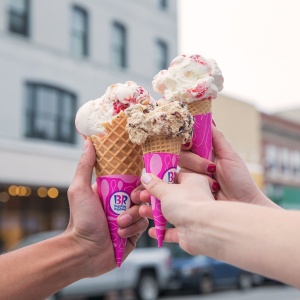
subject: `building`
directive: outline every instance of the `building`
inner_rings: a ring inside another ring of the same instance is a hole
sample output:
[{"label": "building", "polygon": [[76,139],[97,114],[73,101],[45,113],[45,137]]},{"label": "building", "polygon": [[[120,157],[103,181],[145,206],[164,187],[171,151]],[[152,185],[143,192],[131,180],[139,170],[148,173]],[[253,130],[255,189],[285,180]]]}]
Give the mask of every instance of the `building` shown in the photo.
[{"label": "building", "polygon": [[264,191],[272,200],[281,206],[288,209],[300,209],[300,123],[294,121],[297,119],[287,117],[286,113],[284,118],[277,115],[268,115],[263,113],[261,114],[262,136],[262,157],[264,164]]},{"label": "building", "polygon": [[246,163],[254,179],[258,185],[268,197],[281,206],[288,209],[300,209],[300,132],[299,109],[279,112],[273,115],[259,112],[253,105],[225,96],[221,94],[214,102],[213,107],[213,116],[217,125],[224,133],[234,147]]},{"label": "building", "polygon": [[245,102],[220,94],[217,99],[213,101],[213,117],[218,127],[225,135],[242,158],[246,163],[248,168],[257,184],[261,188],[263,188],[263,164],[261,154],[262,149],[261,144],[262,137],[261,132],[261,121],[260,114],[254,106]]},{"label": "building", "polygon": [[279,117],[296,123],[300,123],[300,108],[298,107],[294,107],[296,108],[290,109],[279,111],[273,114],[274,116],[278,116]]},{"label": "building", "polygon": [[152,78],[159,70],[168,66],[171,59],[177,55],[177,10],[176,1],[160,0],[127,0],[123,1],[111,0],[94,1],[90,0],[0,0],[0,9],[0,106],[0,237],[8,247],[23,235],[44,230],[65,228],[68,221],[67,189],[71,182],[81,152],[82,138],[75,132],[74,117],[77,110],[87,100],[99,98],[110,84],[132,80],[143,86],[150,91]]}]

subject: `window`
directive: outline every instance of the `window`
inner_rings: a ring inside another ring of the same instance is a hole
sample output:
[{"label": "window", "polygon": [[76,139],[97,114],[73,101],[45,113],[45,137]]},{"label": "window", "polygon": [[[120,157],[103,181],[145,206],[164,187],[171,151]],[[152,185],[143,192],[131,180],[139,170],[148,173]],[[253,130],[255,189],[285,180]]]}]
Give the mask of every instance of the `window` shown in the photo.
[{"label": "window", "polygon": [[8,10],[9,16],[9,31],[12,32],[27,36],[29,35],[29,0],[9,0],[9,12]]},{"label": "window", "polygon": [[279,173],[278,168],[279,163],[278,156],[278,149],[276,146],[271,144],[267,144],[265,147],[264,152],[265,152],[264,157],[265,160],[266,174],[271,177],[274,178],[278,177]]},{"label": "window", "polygon": [[155,59],[156,61],[155,63],[157,70],[158,71],[169,68],[168,67],[168,49],[167,44],[163,41],[160,40],[156,42],[156,52],[155,50],[156,55]]},{"label": "window", "polygon": [[74,119],[76,111],[76,98],[74,94],[58,88],[46,85],[33,83],[28,83],[26,86],[26,130],[25,135],[27,137],[70,143],[75,143],[75,134]]},{"label": "window", "polygon": [[88,54],[88,17],[87,12],[83,9],[76,6],[74,6],[72,12],[71,37],[71,51],[73,55],[80,57],[89,55]]},{"label": "window", "polygon": [[127,57],[126,44],[126,29],[122,24],[118,23],[114,23],[113,25],[112,32],[112,42],[111,46],[112,64],[115,66],[123,68],[127,67],[127,62],[126,55]]},{"label": "window", "polygon": [[167,9],[168,5],[168,1],[166,0],[158,0],[159,2],[159,7],[164,10]]}]

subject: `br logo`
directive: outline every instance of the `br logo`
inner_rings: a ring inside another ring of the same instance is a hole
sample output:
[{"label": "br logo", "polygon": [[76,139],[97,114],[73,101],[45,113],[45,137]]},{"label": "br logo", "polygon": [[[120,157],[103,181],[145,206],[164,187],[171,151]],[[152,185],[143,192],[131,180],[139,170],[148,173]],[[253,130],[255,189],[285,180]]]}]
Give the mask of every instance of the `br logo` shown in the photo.
[{"label": "br logo", "polygon": [[176,168],[171,168],[165,172],[162,179],[167,183],[173,183],[175,179],[176,172]]},{"label": "br logo", "polygon": [[130,198],[128,194],[124,192],[120,191],[119,191],[115,193],[110,197],[110,206],[113,212],[117,214],[121,214],[123,211],[127,210],[130,206]]}]

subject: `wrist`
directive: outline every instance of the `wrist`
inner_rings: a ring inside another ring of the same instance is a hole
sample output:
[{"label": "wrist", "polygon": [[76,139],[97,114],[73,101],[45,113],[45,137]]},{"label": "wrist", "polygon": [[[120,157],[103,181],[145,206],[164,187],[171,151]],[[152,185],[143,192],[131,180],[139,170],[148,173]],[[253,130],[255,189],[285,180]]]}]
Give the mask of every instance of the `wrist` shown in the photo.
[{"label": "wrist", "polygon": [[251,203],[254,204],[267,207],[274,208],[283,209],[275,203],[264,194],[263,193],[260,189],[253,199]]},{"label": "wrist", "polygon": [[88,238],[77,231],[72,229],[66,233],[76,251],[77,255],[79,255],[79,261],[81,270],[80,275],[82,278],[91,277],[95,277],[101,275],[110,271],[116,267],[116,263],[113,252],[114,253],[110,237],[103,238],[103,240],[99,241],[94,240],[92,237]]},{"label": "wrist", "polygon": [[95,266],[94,260],[95,262],[95,258],[93,255],[91,250],[92,246],[90,242],[78,236],[71,230],[62,234],[62,238],[65,240],[66,248],[68,248],[69,256],[74,262],[74,271],[76,275],[77,280],[89,277],[95,277],[94,270]]},{"label": "wrist", "polygon": [[65,232],[59,236],[62,240],[62,242],[65,246],[66,251],[68,251],[68,254],[67,254],[70,259],[71,264],[73,265],[74,275],[76,278],[72,279],[75,281],[88,277],[91,277],[91,269],[90,264],[91,266],[90,260],[91,260],[88,252],[86,248],[82,242],[78,240],[78,238],[74,235],[72,231],[67,231]]}]

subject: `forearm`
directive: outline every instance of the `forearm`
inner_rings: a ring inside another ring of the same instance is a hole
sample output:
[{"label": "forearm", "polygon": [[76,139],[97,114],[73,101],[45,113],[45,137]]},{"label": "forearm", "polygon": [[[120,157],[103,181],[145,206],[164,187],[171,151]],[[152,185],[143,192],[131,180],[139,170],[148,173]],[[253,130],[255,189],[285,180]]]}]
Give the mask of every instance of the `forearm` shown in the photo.
[{"label": "forearm", "polygon": [[0,261],[1,269],[6,271],[0,272],[0,278],[1,294],[0,298],[6,300],[23,298],[24,299],[43,299],[75,281],[79,280],[85,276],[84,269],[85,254],[78,245],[71,235],[65,233],[56,237],[0,256]]},{"label": "forearm", "polygon": [[197,242],[202,243],[202,253],[230,263],[247,270],[267,276],[300,288],[300,279],[299,275],[300,267],[299,255],[300,247],[300,239],[298,239],[300,224],[300,212],[295,212],[275,209],[240,203],[231,203],[219,201],[211,205],[203,204],[201,211],[202,224],[199,224],[201,240]]}]

